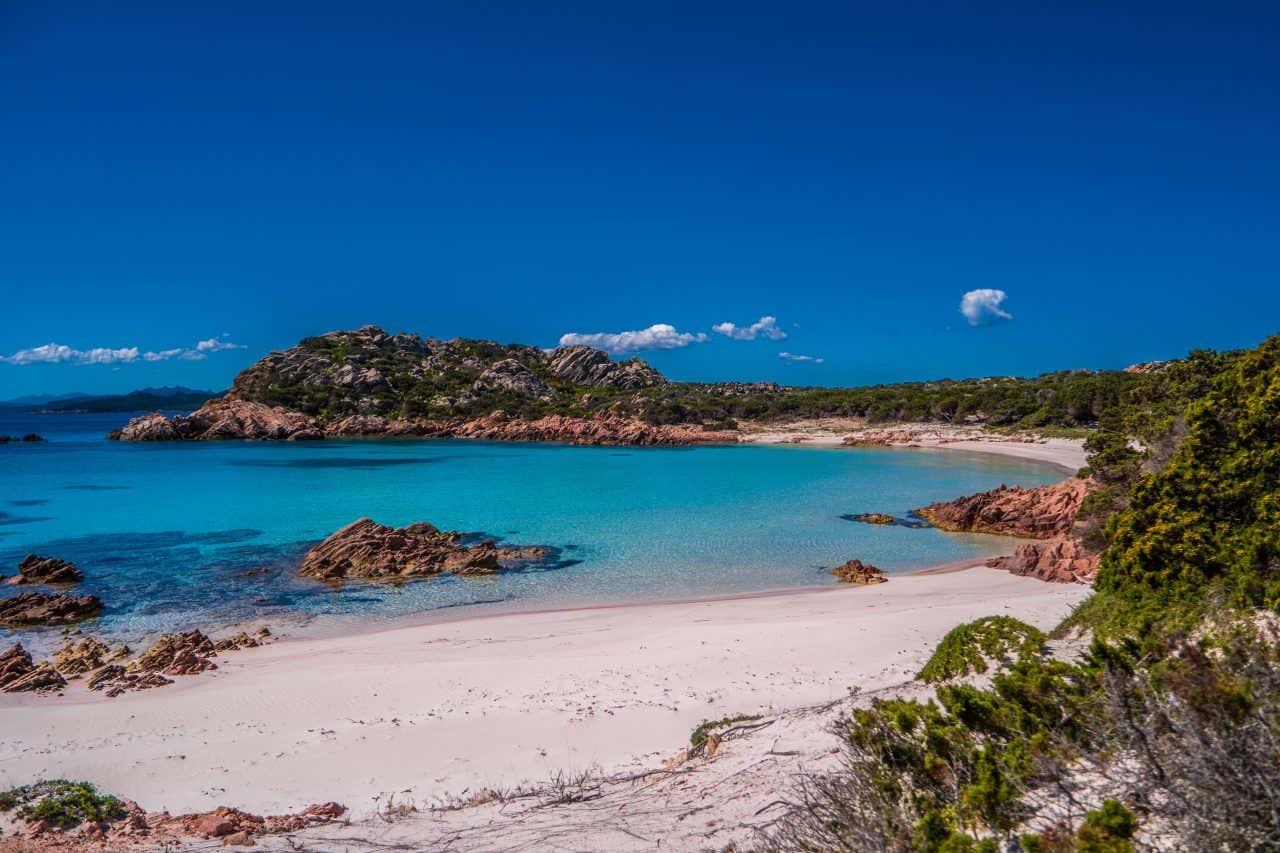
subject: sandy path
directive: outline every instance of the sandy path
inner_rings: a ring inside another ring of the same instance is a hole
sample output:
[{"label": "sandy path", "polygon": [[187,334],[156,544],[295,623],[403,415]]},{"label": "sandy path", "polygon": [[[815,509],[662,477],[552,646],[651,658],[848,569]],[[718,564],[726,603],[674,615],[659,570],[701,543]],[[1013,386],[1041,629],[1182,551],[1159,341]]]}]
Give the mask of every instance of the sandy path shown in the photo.
[{"label": "sandy path", "polygon": [[469,789],[542,781],[559,772],[651,766],[686,741],[691,728],[705,718],[810,705],[845,695],[852,684],[871,690],[910,678],[950,627],[981,615],[1004,613],[1051,626],[1089,593],[1085,587],[1047,584],[979,568],[945,574],[902,576],[878,587],[828,589],[774,596],[492,616],[336,638],[289,640],[219,658],[219,671],[183,679],[168,687],[106,701],[74,685],[62,699],[0,696],[0,788],[44,778],[84,778],[154,809],[188,811],[229,804],[271,814],[334,798],[347,804],[357,819],[373,812],[377,795],[393,792],[421,803]]}]

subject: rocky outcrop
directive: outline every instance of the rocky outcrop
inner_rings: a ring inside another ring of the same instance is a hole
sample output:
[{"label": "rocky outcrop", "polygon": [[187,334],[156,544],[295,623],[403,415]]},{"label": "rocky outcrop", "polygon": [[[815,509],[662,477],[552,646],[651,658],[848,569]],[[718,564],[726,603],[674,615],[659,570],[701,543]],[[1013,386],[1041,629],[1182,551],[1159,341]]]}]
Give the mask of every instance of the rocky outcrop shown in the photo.
[{"label": "rocky outcrop", "polygon": [[215,646],[208,636],[197,630],[191,631],[167,634],[158,638],[153,646],[128,665],[127,670],[132,673],[157,673],[169,676],[191,675],[218,667],[210,658],[216,654]]},{"label": "rocky outcrop", "polygon": [[1018,546],[1013,555],[995,558],[986,563],[990,567],[1005,570],[1017,575],[1029,576],[1047,581],[1060,582],[1091,583],[1096,577],[1099,567],[1100,553],[1087,547],[1078,535],[1065,535],[1047,540],[1027,543]]},{"label": "rocky outcrop", "polygon": [[315,429],[312,421],[304,415],[259,403],[224,398],[210,401],[190,415],[169,417],[159,413],[153,413],[131,420],[125,427],[110,434],[108,438],[127,441],[224,440],[233,439],[249,439],[268,440],[297,439],[309,429]]},{"label": "rocky outcrop", "polygon": [[[202,839],[201,848],[208,842],[218,842],[227,847],[253,847],[257,836],[291,833],[339,819],[347,812],[346,807],[336,802],[314,804],[298,812],[288,814],[261,816],[225,806],[206,812],[172,815],[167,811],[147,812],[131,799],[119,798],[120,814],[111,820],[99,822],[85,822],[69,829],[60,829],[39,821],[19,821],[12,831],[10,844],[17,844],[11,849],[27,851],[64,850],[102,850],[186,849],[192,839]],[[0,844],[6,851],[11,847]]]},{"label": "rocky outcrop", "polygon": [[442,531],[427,522],[420,522],[398,529],[376,523],[371,518],[361,518],[336,532],[306,554],[299,572],[306,576],[328,581],[351,579],[403,581],[432,577],[444,573],[463,575],[490,574],[497,572],[504,562],[513,563],[544,557],[547,549],[501,547],[487,541],[471,545],[463,544],[463,535],[454,531]]},{"label": "rocky outcrop", "polygon": [[76,642],[69,642],[55,653],[53,662],[56,669],[65,676],[74,677],[99,668],[110,662],[127,658],[130,652],[128,647],[121,645],[111,648],[97,638],[89,637]]},{"label": "rocky outcrop", "polygon": [[1094,482],[1081,478],[1072,478],[1059,483],[1030,489],[1003,486],[991,491],[929,506],[916,511],[939,528],[952,531],[981,532],[1026,537],[1040,540],[1019,545],[1013,555],[989,560],[987,566],[1048,581],[1089,583],[1095,578],[1098,569],[1099,553],[1086,545],[1077,517],[1082,501],[1094,487]]},{"label": "rocky outcrop", "polygon": [[107,697],[114,698],[128,691],[148,689],[172,684],[173,680],[155,672],[132,672],[123,664],[108,664],[95,671],[88,679],[87,685],[91,690],[104,692]]},{"label": "rocky outcrop", "polygon": [[90,595],[73,596],[64,594],[29,592],[0,600],[0,626],[12,628],[68,624],[95,617],[103,611],[102,601],[96,596]]},{"label": "rocky outcrop", "polygon": [[[513,417],[500,410],[476,419],[389,419],[379,415],[356,414],[325,424],[297,413],[272,410],[258,404],[216,400],[188,416],[166,417],[157,413],[137,418],[108,437],[119,440],[144,441],[239,439],[306,440],[326,438],[456,438],[501,441],[540,441],[592,445],[677,446],[738,441],[732,432],[706,430],[696,425],[654,425],[635,418],[602,413],[591,417],[550,415],[534,419]],[[201,425],[215,424],[211,430]]]},{"label": "rocky outcrop", "polygon": [[893,525],[898,520],[893,516],[881,513],[862,513],[848,516],[849,520],[878,525]]},{"label": "rocky outcrop", "polygon": [[831,573],[839,582],[863,585],[872,585],[885,582],[889,580],[879,568],[856,559],[852,559],[845,563],[831,569]]},{"label": "rocky outcrop", "polygon": [[473,390],[479,393],[487,393],[499,391],[505,391],[528,397],[545,397],[552,393],[550,387],[539,377],[521,362],[509,358],[497,362],[487,368],[473,384]]},{"label": "rocky outcrop", "polygon": [[7,693],[30,692],[44,693],[53,691],[66,686],[66,682],[54,667],[47,663],[35,664],[30,656],[21,645],[16,644],[0,656],[0,689]]},{"label": "rocky outcrop", "polygon": [[5,689],[10,684],[31,672],[35,668],[31,657],[20,644],[15,644],[5,652],[0,654],[0,689]]},{"label": "rocky outcrop", "polygon": [[699,426],[653,425],[639,420],[615,415],[601,414],[591,418],[581,418],[553,415],[533,420],[513,418],[501,412],[496,412],[491,415],[454,426],[446,432],[449,437],[481,439],[503,441],[533,441],[562,442],[581,445],[630,445],[653,446],[736,442],[736,436],[731,433],[704,430]]},{"label": "rocky outcrop", "polygon": [[1092,486],[1082,478],[1071,478],[1060,483],[1034,488],[1001,486],[994,490],[920,508],[915,512],[940,529],[955,532],[977,532],[1045,539],[1066,534],[1072,530],[1081,502]]},{"label": "rocky outcrop", "polygon": [[546,356],[546,365],[556,377],[580,386],[603,388],[638,389],[660,384],[666,381],[660,373],[643,360],[635,358],[620,362],[613,361],[606,353],[588,346],[574,345],[555,349]]},{"label": "rocky outcrop", "polygon": [[30,553],[19,563],[18,574],[4,579],[6,584],[74,584],[83,580],[83,574],[73,563],[53,557],[43,557]]}]

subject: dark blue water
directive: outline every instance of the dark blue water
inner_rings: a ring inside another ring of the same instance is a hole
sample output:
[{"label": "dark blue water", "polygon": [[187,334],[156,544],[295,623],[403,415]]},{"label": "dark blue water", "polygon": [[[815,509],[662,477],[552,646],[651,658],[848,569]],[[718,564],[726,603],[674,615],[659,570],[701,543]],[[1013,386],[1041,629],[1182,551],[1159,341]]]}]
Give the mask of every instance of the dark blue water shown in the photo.
[{"label": "dark blue water", "polygon": [[[703,595],[832,583],[824,569],[854,556],[895,572],[1010,550],[1008,539],[851,523],[839,515],[873,511],[901,515],[920,505],[1009,483],[1035,486],[1062,476],[1037,463],[959,452],[746,446],[666,449],[608,448],[447,441],[237,442],[142,444],[107,442],[102,437],[126,415],[0,415],[0,434],[41,433],[49,443],[0,445],[0,572],[12,573],[21,557],[30,551],[74,560],[88,576],[81,589],[102,596],[108,610],[95,630],[128,638],[152,631],[254,620],[269,622],[319,616],[358,625],[433,609],[459,607],[550,607]],[[553,545],[563,560],[550,567],[483,578],[442,578],[398,588],[354,584],[339,592],[295,574],[308,546],[365,514],[393,526],[425,519],[443,528],[482,532],[513,543]],[[0,597],[19,590],[0,586]]]}]

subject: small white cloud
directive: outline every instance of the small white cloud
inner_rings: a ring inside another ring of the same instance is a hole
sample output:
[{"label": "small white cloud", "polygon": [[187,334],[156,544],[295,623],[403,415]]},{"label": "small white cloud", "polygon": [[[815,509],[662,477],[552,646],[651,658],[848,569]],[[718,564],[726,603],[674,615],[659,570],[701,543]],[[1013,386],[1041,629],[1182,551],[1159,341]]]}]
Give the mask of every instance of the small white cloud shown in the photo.
[{"label": "small white cloud", "polygon": [[776,316],[763,316],[757,321],[746,327],[740,327],[731,322],[718,323],[711,328],[714,332],[736,340],[750,341],[762,336],[772,340],[779,340],[787,338],[787,333],[778,328]]},{"label": "small white cloud", "polygon": [[1012,315],[1000,308],[1007,296],[1004,290],[984,288],[972,290],[963,295],[959,310],[966,318],[971,326],[987,326],[1013,319]]},{"label": "small white cloud", "polygon": [[800,362],[812,362],[816,364],[822,364],[825,360],[824,358],[792,353],[783,351],[779,353],[779,357],[788,360]]},{"label": "small white cloud", "polygon": [[199,342],[192,348],[179,348],[142,352],[138,347],[112,348],[99,347],[81,350],[65,345],[53,343],[17,351],[9,356],[0,356],[0,362],[19,366],[35,364],[110,365],[129,364],[141,360],[147,362],[158,362],[177,358],[185,360],[202,360],[207,358],[207,353],[233,349],[243,349],[244,345],[234,344],[228,341],[213,338]]},{"label": "small white cloud", "polygon": [[706,333],[679,333],[674,326],[667,324],[655,324],[645,329],[615,333],[569,333],[562,335],[559,341],[559,346],[584,345],[594,347],[614,355],[640,351],[682,348],[691,344],[707,341]]},{"label": "small white cloud", "polygon": [[[217,338],[211,338],[197,342],[195,347],[196,351],[203,353],[214,352],[238,349],[244,349],[245,345],[236,344],[228,341]],[[222,337],[228,337],[225,332]]]}]

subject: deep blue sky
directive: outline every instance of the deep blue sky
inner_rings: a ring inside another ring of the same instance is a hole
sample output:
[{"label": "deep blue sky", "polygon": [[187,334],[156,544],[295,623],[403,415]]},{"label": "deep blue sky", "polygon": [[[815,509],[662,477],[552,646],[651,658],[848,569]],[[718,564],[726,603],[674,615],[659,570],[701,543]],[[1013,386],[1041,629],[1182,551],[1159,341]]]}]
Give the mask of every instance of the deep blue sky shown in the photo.
[{"label": "deep blue sky", "polygon": [[[0,356],[44,344],[163,352],[219,336],[246,348],[114,365],[0,364],[0,398],[39,391],[120,390],[155,384],[226,386],[238,368],[305,335],[370,323],[442,337],[471,336],[552,346],[564,332],[617,332],[666,323],[710,341],[643,355],[671,377],[839,384],[1117,366],[1203,347],[1247,346],[1280,329],[1280,24],[1269,4],[1064,4],[1055,12],[1043,4],[517,3],[21,3],[0,2]],[[1011,321],[972,328],[957,310],[963,293],[980,287],[1005,290]],[[744,324],[774,314],[788,339],[737,341],[710,332],[716,322]],[[779,351],[824,357],[824,363],[783,360]]]}]

